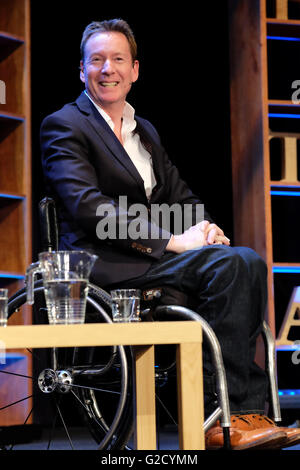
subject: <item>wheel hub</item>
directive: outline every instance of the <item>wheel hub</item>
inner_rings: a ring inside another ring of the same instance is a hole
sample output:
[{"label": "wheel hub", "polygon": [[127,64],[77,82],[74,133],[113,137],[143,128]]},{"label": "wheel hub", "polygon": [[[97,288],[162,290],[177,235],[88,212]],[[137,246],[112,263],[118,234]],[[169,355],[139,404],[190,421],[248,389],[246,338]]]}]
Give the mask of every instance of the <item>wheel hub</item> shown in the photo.
[{"label": "wheel hub", "polygon": [[38,385],[40,390],[44,393],[53,393],[55,390],[61,393],[67,393],[70,391],[72,383],[72,376],[70,372],[66,370],[59,370],[55,371],[51,369],[45,369],[39,374],[38,381]]}]

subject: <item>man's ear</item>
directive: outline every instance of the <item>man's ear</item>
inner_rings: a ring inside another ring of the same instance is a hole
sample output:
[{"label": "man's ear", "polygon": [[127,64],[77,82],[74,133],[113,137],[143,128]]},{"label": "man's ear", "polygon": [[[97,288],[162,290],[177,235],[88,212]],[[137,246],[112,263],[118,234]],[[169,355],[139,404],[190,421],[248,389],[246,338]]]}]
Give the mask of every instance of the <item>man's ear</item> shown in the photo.
[{"label": "man's ear", "polygon": [[85,82],[84,67],[83,61],[81,59],[80,64],[80,79],[84,84]]},{"label": "man's ear", "polygon": [[139,61],[137,60],[135,60],[133,64],[132,79],[132,83],[136,82],[138,78],[139,74]]}]

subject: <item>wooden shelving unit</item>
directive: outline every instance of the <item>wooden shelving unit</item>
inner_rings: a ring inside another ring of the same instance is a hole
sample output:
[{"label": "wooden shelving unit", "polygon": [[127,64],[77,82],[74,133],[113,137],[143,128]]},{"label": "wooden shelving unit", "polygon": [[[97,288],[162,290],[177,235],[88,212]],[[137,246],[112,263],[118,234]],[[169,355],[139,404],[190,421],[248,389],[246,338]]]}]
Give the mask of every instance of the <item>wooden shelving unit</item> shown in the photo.
[{"label": "wooden shelving unit", "polygon": [[[27,266],[32,262],[31,205],[31,98],[30,75],[30,0],[0,0],[0,78],[5,84],[5,103],[0,103],[0,286],[9,288],[9,294],[13,293],[24,285],[24,276]],[[31,385],[27,380],[16,382],[16,378],[12,378],[4,374],[0,374],[0,399],[2,404],[11,402],[30,395]],[[6,364],[0,366],[8,371],[12,368],[19,373],[26,375],[31,375],[32,364],[30,355],[26,350],[10,352]],[[23,424],[32,406],[29,399],[16,406],[8,409],[0,417],[0,425],[16,425]],[[13,324],[31,324],[31,311],[24,307],[13,321]]]},{"label": "wooden shelving unit", "polygon": [[[298,167],[298,151],[297,144],[300,139],[300,120],[299,122],[299,130],[293,131],[294,126],[284,125],[284,130],[273,131],[270,124],[269,135],[269,139],[280,139],[283,146],[281,158],[282,162],[281,176],[276,180],[270,180],[270,190],[271,198],[282,197],[289,197],[288,201],[285,205],[288,211],[288,206],[295,203],[295,197],[300,196],[300,185]],[[275,6],[274,13],[275,18],[261,18],[266,23],[267,37],[268,41],[276,40],[281,41],[286,41],[286,44],[300,41],[300,7],[299,10],[299,19],[289,19],[289,7],[291,3],[287,0],[276,0],[274,6]],[[300,119],[300,103],[299,99],[295,100],[277,99],[272,99],[269,95],[268,104],[268,113],[269,121],[275,118],[286,121],[291,120]],[[298,257],[298,262],[287,262],[284,258],[280,262],[273,259],[272,271],[274,276],[279,274],[286,277],[289,275],[298,275],[297,284],[300,284],[300,260]],[[272,70],[267,70],[268,76],[272,81]],[[272,167],[272,160],[273,156],[270,148],[270,167]],[[275,332],[278,334],[279,326],[279,321],[277,321]],[[290,222],[294,224],[296,231],[297,219]],[[279,345],[278,350],[284,350],[284,345]],[[295,66],[295,78],[297,78],[297,69]],[[292,96],[293,93],[293,83],[290,90]],[[297,89],[299,89],[299,84],[297,81]],[[280,253],[280,246],[277,252]],[[291,284],[291,294],[293,286]]]},{"label": "wooden shelving unit", "polygon": [[[284,221],[288,220],[291,207],[299,203],[300,187],[298,164],[300,133],[300,102],[292,101],[293,88],[291,82],[281,95],[270,91],[277,77],[272,69],[272,63],[284,75],[284,65],[278,63],[277,57],[270,56],[274,42],[279,41],[289,47],[300,44],[300,2],[284,0],[229,0],[229,16],[231,85],[231,129],[235,244],[252,247],[265,259],[268,267],[268,309],[265,315],[276,338],[281,327],[284,317],[278,305],[282,292],[278,287],[290,281],[290,297],[295,286],[300,285],[300,253],[295,245],[297,241],[297,219],[289,220],[290,226],[279,226],[278,221],[278,202],[281,198],[280,206],[284,216]],[[293,224],[295,233],[288,243],[284,242],[283,232],[290,229],[292,234]],[[299,18],[295,19],[289,18],[290,6],[299,8]],[[294,80],[300,79],[297,59],[293,70]],[[274,177],[274,161],[279,161],[279,177]],[[290,345],[286,347],[281,344],[277,351],[293,350]],[[279,156],[274,154],[274,142],[277,138]],[[273,11],[272,18],[266,17],[269,10]],[[287,309],[289,297],[284,302]],[[286,99],[290,93],[291,99]],[[289,249],[289,256],[285,255]]]},{"label": "wooden shelving unit", "polygon": [[[0,0],[0,78],[6,85],[6,102],[0,105],[0,163],[1,167],[0,176],[0,268],[1,272],[17,273],[18,277],[24,275],[26,268],[31,262],[32,251],[31,240],[31,122],[30,56],[30,0],[13,0],[9,2],[5,0]],[[1,285],[6,284],[10,287],[11,281],[7,283],[4,276],[1,276]]]}]

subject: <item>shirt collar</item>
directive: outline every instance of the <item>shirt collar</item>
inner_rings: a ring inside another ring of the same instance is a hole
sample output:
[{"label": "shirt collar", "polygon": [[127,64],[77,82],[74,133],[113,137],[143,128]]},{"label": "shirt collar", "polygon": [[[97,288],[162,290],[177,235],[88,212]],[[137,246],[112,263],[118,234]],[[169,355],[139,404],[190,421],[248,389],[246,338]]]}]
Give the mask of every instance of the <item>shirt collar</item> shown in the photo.
[{"label": "shirt collar", "polygon": [[[122,133],[124,132],[128,133],[133,131],[134,130],[136,126],[136,122],[134,118],[135,113],[135,109],[127,102],[125,102],[125,104],[123,112],[123,118]],[[114,129],[114,124],[111,118],[99,105],[95,103],[91,97],[89,95],[85,89],[84,92],[86,95],[94,105],[101,115],[111,128],[113,131]]]}]

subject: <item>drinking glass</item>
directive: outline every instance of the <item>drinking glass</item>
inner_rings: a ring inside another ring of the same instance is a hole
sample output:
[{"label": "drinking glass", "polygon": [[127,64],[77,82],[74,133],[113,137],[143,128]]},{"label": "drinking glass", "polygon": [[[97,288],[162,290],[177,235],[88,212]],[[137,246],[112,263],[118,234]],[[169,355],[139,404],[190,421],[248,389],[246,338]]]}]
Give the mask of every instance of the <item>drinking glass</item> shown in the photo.
[{"label": "drinking glass", "polygon": [[140,299],[141,291],[134,289],[117,289],[111,291],[112,305],[112,318],[114,322],[135,322],[140,321]]},{"label": "drinking glass", "polygon": [[27,301],[30,305],[34,303],[34,277],[37,273],[41,273],[43,280],[44,290],[48,315],[49,324],[71,324],[84,323],[85,318],[86,302],[89,278],[92,268],[97,258],[97,256],[85,251],[58,251],[56,252],[44,252],[39,254],[39,262],[33,264],[28,268],[26,273]]}]

